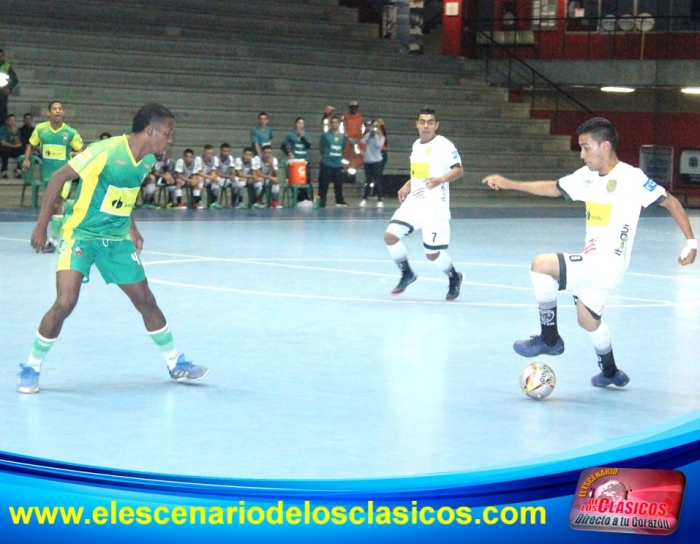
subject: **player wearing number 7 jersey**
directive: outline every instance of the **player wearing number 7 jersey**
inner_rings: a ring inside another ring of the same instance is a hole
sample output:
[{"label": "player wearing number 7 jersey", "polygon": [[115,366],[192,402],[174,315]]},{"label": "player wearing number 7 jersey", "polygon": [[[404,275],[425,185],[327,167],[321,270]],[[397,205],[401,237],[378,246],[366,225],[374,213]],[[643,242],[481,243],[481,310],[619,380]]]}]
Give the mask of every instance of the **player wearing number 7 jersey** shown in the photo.
[{"label": "player wearing number 7 jersey", "polygon": [[401,279],[391,293],[395,295],[403,293],[407,287],[417,279],[408,262],[407,248],[400,239],[416,230],[423,229],[423,244],[427,258],[449,277],[449,286],[446,300],[450,301],[459,297],[463,274],[455,270],[451,258],[446,252],[450,238],[449,182],[456,180],[464,174],[459,153],[451,141],[437,133],[439,123],[434,109],[425,107],[420,110],[416,123],[419,138],[413,145],[410,161],[411,165],[411,178],[399,189],[398,196],[401,205],[393,216],[383,238],[390,255],[401,271]]},{"label": "player wearing number 7 jersey", "polygon": [[133,118],[132,133],[96,142],[53,174],[49,181],[38,220],[31,236],[31,245],[38,252],[46,245],[46,231],[53,206],[65,182],[80,177],[74,208],[64,223],[59,251],[56,279],[57,295],[54,304],[44,316],[37,331],[27,363],[20,365],[18,391],[22,393],[38,393],[41,364],[60,332],[63,324],[77,303],[82,283],[88,283],[91,269],[94,264],[106,282],[117,284],[129,298],[141,315],[147,330],[165,358],[171,378],[178,382],[199,380],[209,372],[205,367],[194,365],[176,352],[172,334],[149,286],[139,256],[144,241],[131,216],[142,182],[155,164],[154,153],[163,153],[171,141],[175,120],[169,109],[157,104],[150,104],[140,108]]}]

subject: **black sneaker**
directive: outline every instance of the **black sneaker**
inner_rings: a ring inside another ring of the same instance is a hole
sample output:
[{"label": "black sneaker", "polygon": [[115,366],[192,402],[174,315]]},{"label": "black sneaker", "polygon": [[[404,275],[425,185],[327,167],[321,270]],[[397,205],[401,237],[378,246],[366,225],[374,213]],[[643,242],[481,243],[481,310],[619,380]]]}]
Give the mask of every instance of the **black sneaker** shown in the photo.
[{"label": "black sneaker", "polygon": [[457,272],[455,279],[450,279],[450,282],[448,292],[446,296],[446,300],[449,301],[455,300],[460,294],[460,290],[463,279],[463,275],[461,272]]},{"label": "black sneaker", "polygon": [[397,285],[392,291],[392,295],[398,295],[404,292],[408,286],[417,280],[417,276],[411,272],[410,274],[406,274],[402,275],[401,279]]}]

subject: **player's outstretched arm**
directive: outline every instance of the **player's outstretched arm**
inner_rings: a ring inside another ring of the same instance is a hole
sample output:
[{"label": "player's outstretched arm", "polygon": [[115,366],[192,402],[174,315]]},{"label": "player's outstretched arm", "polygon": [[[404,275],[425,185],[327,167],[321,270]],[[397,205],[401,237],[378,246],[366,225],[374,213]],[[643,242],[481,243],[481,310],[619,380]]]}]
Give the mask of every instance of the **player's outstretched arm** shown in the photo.
[{"label": "player's outstretched arm", "polygon": [[524,192],[538,196],[553,197],[560,197],[561,194],[557,187],[557,181],[537,181],[527,182],[511,180],[498,174],[493,174],[483,178],[482,183],[487,184],[491,189],[498,190],[514,190]]},{"label": "player's outstretched arm", "polygon": [[65,183],[77,178],[79,175],[70,165],[66,164],[52,175],[48,183],[44,196],[38,219],[35,227],[31,235],[30,244],[37,252],[46,246],[47,239],[46,231],[53,212],[55,203]]},{"label": "player's outstretched arm", "polygon": [[694,263],[697,253],[697,245],[689,219],[681,203],[674,196],[669,193],[660,205],[668,210],[671,216],[679,227],[687,241],[686,247],[682,251],[678,259],[679,264],[683,266]]}]

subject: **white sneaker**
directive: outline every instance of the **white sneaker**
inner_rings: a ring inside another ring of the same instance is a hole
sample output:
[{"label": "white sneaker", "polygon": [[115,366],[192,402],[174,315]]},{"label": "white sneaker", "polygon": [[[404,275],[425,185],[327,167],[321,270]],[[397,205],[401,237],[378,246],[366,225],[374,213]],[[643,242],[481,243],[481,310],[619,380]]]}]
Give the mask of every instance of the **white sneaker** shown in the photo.
[{"label": "white sneaker", "polygon": [[377,208],[384,208],[384,205],[382,201],[378,201],[377,204]]},{"label": "white sneaker", "polygon": [[366,201],[364,198],[359,204],[359,207],[366,207],[367,202]]}]

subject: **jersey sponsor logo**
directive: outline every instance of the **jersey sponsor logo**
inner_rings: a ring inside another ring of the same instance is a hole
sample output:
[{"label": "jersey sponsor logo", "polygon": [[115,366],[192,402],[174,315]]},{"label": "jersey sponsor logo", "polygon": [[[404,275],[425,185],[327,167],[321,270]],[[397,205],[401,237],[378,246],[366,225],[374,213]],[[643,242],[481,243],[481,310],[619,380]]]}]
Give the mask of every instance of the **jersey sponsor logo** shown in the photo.
[{"label": "jersey sponsor logo", "polygon": [[614,192],[617,186],[617,181],[612,179],[607,182],[606,189],[608,193],[610,193]]},{"label": "jersey sponsor logo", "polygon": [[625,224],[622,228],[620,234],[619,239],[620,237],[620,243],[619,247],[614,250],[614,253],[619,256],[622,256],[628,237],[629,229],[629,225]]},{"label": "jersey sponsor logo", "polygon": [[131,213],[133,209],[141,187],[131,188],[121,188],[110,185],[107,190],[104,198],[100,207],[100,211],[107,214],[124,217],[128,217]]},{"label": "jersey sponsor logo", "polygon": [[583,181],[584,186],[588,187],[592,185],[593,184],[593,180],[588,178]]},{"label": "jersey sponsor logo", "polygon": [[605,226],[609,224],[612,207],[612,204],[607,204],[591,202],[586,202],[586,220],[587,226]]},{"label": "jersey sponsor logo", "polygon": [[411,179],[429,179],[429,163],[411,163]]},{"label": "jersey sponsor logo", "polygon": [[42,146],[42,157],[52,160],[66,160],[66,150],[64,146],[52,144],[47,144]]},{"label": "jersey sponsor logo", "polygon": [[649,179],[644,183],[643,187],[650,192],[654,191],[658,185],[657,184],[657,183],[650,179]]}]

